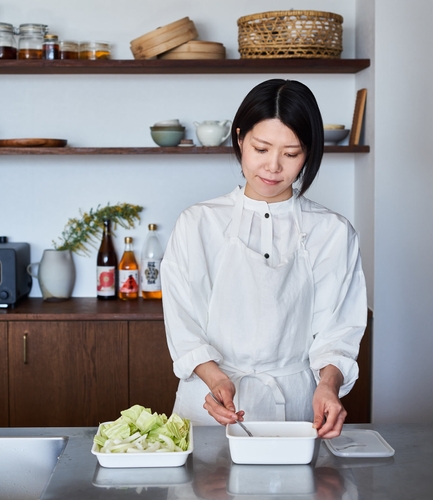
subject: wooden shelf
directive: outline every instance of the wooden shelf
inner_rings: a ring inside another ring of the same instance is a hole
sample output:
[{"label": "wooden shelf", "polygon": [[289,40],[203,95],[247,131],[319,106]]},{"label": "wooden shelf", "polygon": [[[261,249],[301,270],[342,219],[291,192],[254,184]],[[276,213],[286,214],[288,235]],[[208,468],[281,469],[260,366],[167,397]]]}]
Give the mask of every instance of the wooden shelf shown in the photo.
[{"label": "wooden shelf", "polygon": [[281,73],[348,73],[356,73],[370,66],[370,59],[232,59],[210,60],[166,60],[160,59],[138,60],[56,60],[52,61],[44,60],[8,60],[0,60],[0,74],[20,74],[24,75],[33,74],[246,74]]},{"label": "wooden shelf", "polygon": [[[45,147],[0,147],[0,155],[19,155],[23,156],[28,155],[103,155],[186,155],[233,154],[233,147],[223,146],[218,147],[81,147],[59,147],[55,148]],[[367,153],[371,150],[369,146],[339,146],[325,146],[324,153]]]}]

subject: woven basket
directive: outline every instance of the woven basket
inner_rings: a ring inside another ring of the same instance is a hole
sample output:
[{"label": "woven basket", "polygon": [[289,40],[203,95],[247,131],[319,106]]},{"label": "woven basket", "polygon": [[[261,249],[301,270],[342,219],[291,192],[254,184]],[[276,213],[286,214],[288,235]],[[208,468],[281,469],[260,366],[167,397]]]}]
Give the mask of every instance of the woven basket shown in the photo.
[{"label": "woven basket", "polygon": [[238,35],[239,51],[241,58],[339,58],[342,51],[342,30],[343,16],[328,12],[291,10],[293,11],[273,11],[246,16],[239,18],[237,22],[239,30]]}]

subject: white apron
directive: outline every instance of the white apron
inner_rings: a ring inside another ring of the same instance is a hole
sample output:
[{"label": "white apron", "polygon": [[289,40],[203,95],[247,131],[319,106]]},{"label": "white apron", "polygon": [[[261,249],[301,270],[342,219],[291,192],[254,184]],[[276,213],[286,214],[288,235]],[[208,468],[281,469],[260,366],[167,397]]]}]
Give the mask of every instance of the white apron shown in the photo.
[{"label": "white apron", "polygon": [[[241,189],[238,194],[222,255],[220,266],[214,279],[210,303],[207,332],[209,343],[221,353],[223,360],[219,367],[234,381],[236,389],[235,402],[236,410],[245,410],[245,421],[264,420],[312,420],[312,399],[315,388],[315,381],[309,366],[308,352],[313,340],[313,335],[311,330],[314,294],[313,276],[308,254],[304,244],[306,234],[301,232],[302,222],[300,204],[298,198],[293,199],[293,218],[298,231],[298,248],[292,255],[283,255],[280,263],[275,269],[268,265],[265,257],[248,248],[239,238],[245,189]],[[204,398],[209,390],[202,380],[195,375],[191,379],[180,381],[174,411],[190,419],[196,424],[209,425],[217,423],[203,408]]]}]

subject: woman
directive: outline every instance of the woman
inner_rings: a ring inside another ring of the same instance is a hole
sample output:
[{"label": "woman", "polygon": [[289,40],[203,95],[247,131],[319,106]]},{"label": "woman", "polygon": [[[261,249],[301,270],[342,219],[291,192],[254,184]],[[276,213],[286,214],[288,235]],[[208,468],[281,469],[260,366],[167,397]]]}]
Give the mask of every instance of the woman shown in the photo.
[{"label": "woman", "polygon": [[[345,218],[303,197],[320,168],[324,143],[322,118],[314,96],[301,82],[272,79],[257,85],[244,99],[233,120],[232,141],[247,184],[224,196],[192,206],[180,215],[169,241],[162,265],[163,304],[168,343],[176,375],[180,380],[174,411],[192,420],[195,424],[232,423],[236,420],[310,420],[322,438],[331,438],[339,435],[347,413],[339,399],[350,391],[358,375],[357,358],[360,343],[366,324],[366,294],[357,236],[353,228]],[[300,190],[292,188],[296,180]],[[222,405],[215,402],[211,392]]]}]

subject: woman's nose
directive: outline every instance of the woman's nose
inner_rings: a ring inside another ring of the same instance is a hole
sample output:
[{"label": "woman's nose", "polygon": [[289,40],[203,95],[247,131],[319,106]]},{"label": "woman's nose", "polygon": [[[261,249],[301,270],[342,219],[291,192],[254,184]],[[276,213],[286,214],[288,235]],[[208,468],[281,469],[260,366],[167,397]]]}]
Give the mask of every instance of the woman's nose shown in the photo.
[{"label": "woman's nose", "polygon": [[281,166],[279,160],[277,156],[270,158],[267,164],[267,170],[272,173],[275,173],[280,171],[281,170]]}]

